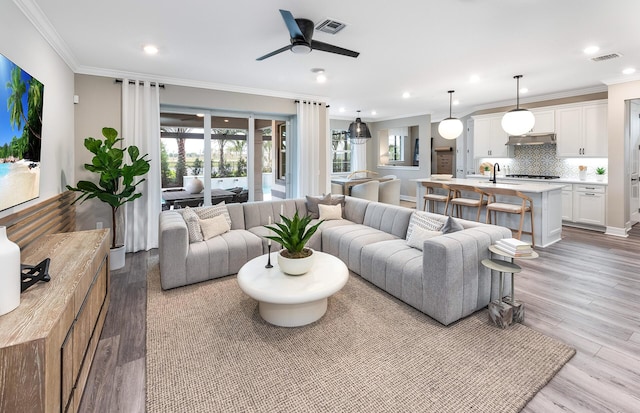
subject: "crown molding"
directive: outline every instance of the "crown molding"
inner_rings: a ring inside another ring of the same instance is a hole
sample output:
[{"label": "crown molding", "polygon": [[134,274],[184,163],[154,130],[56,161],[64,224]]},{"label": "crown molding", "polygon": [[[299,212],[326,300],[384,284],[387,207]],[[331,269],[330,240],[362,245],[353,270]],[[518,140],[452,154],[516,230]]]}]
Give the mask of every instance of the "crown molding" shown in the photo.
[{"label": "crown molding", "polygon": [[151,74],[108,69],[86,66],[79,66],[75,72],[81,74],[106,77],[147,80],[168,85],[190,87],[231,92],[273,97],[288,99],[309,100],[323,102],[327,102],[328,98],[324,96],[319,96],[299,94],[292,92],[279,91],[264,89],[260,89],[234,85],[216,83],[194,80],[161,76]]},{"label": "crown molding", "polygon": [[75,72],[78,66],[78,62],[74,54],[55,29],[43,12],[40,7],[36,4],[34,0],[13,0],[14,4],[18,7],[25,16],[33,25],[43,37],[51,46],[73,72]]},{"label": "crown molding", "polygon": [[640,73],[637,73],[632,76],[630,75],[624,75],[624,77],[620,77],[609,79],[607,79],[603,81],[607,86],[631,82],[638,81],[640,80]]}]

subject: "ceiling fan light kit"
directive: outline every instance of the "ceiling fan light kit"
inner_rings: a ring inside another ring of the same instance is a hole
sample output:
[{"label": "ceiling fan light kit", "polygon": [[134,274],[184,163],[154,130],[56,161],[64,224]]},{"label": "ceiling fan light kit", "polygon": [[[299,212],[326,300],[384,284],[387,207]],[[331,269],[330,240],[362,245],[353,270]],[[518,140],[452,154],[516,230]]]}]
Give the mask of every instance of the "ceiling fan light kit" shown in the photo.
[{"label": "ceiling fan light kit", "polygon": [[256,59],[260,61],[289,50],[296,54],[308,54],[313,50],[317,50],[357,58],[360,53],[325,43],[313,40],[314,23],[308,19],[298,18],[294,18],[290,11],[280,9],[280,12],[289,32],[290,38],[290,44]]},{"label": "ceiling fan light kit", "polygon": [[441,136],[446,139],[451,140],[455,139],[460,136],[463,130],[463,126],[462,122],[458,119],[452,117],[452,96],[455,91],[450,89],[448,92],[450,96],[450,110],[449,117],[445,119],[440,122],[438,127],[438,131]]},{"label": "ceiling fan light kit", "polygon": [[348,135],[350,140],[352,144],[363,144],[367,142],[372,136],[367,124],[363,122],[359,116],[360,110],[358,110],[358,116],[355,121],[350,124],[348,130]]},{"label": "ceiling fan light kit", "polygon": [[531,112],[526,109],[519,108],[519,80],[524,76],[520,75],[513,76],[517,81],[517,101],[516,108],[508,112],[503,116],[501,124],[504,131],[511,136],[517,136],[526,134],[535,126],[535,118],[532,112]]}]

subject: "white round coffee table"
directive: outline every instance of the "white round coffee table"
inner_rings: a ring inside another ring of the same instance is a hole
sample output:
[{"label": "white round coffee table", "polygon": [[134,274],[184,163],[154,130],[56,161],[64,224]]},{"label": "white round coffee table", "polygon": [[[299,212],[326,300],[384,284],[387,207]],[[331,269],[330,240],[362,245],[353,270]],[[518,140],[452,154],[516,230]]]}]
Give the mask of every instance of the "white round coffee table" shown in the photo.
[{"label": "white round coffee table", "polygon": [[263,255],[247,262],[238,272],[237,280],[242,291],[259,302],[259,312],[264,320],[275,325],[285,327],[294,327],[306,325],[319,319],[325,314],[327,307],[327,298],[341,289],[347,282],[349,273],[348,268],[340,259],[325,253],[314,251],[315,258],[312,269],[305,274],[296,276],[286,275],[279,270],[277,259],[278,252],[271,253],[271,263],[274,268],[266,269],[267,255]]}]

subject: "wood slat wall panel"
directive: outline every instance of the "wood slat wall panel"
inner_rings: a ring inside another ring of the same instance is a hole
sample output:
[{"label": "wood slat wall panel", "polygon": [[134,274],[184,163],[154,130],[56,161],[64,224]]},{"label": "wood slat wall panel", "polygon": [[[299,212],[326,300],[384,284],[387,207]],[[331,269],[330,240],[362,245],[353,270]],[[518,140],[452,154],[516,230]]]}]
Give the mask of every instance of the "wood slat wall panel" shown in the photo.
[{"label": "wood slat wall panel", "polygon": [[75,230],[75,205],[73,202],[77,195],[71,191],[66,191],[62,193],[23,210],[0,219],[0,226],[6,226],[7,230],[8,238],[17,244],[23,250],[31,244],[32,242],[45,235],[61,232],[69,232]]}]

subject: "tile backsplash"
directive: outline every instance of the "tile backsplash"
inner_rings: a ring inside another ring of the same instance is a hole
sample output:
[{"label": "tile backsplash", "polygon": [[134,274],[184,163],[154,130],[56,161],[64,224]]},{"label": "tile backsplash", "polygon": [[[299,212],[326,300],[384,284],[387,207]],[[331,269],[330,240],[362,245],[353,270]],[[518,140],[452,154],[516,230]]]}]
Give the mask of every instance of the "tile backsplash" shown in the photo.
[{"label": "tile backsplash", "polygon": [[514,158],[499,158],[501,159],[489,158],[479,159],[479,164],[486,161],[492,163],[499,162],[502,173],[514,174],[557,175],[564,178],[577,178],[580,165],[587,166],[587,176],[595,176],[595,172],[596,168],[601,167],[608,169],[608,158],[558,158],[556,155],[556,145],[550,144],[543,145],[532,145],[514,146]]}]

